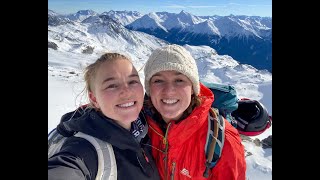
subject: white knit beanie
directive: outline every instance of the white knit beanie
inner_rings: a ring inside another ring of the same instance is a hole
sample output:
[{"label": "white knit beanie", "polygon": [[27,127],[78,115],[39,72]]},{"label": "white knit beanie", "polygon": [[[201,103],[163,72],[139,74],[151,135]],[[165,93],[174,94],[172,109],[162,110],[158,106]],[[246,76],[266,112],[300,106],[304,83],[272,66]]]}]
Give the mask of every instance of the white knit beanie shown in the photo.
[{"label": "white knit beanie", "polygon": [[174,70],[179,72],[183,74],[189,78],[193,85],[193,89],[196,96],[200,93],[200,88],[198,70],[197,65],[194,59],[191,55],[190,52],[181,46],[177,45],[169,45],[164,47],[154,50],[147,61],[144,69],[145,79],[145,88],[147,95],[150,95],[149,82],[152,76],[157,73],[161,71]]}]

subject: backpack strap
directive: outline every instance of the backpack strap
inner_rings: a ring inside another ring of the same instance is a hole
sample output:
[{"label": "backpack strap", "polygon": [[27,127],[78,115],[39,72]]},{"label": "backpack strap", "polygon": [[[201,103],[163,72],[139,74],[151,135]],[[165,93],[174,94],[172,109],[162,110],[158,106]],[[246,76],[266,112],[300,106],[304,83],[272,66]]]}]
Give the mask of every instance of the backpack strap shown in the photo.
[{"label": "backpack strap", "polygon": [[57,132],[56,128],[54,129],[49,133],[48,138],[48,158],[49,158],[58,152],[59,152],[66,139],[66,138]]},{"label": "backpack strap", "polygon": [[206,162],[205,164],[206,168],[203,175],[206,178],[210,177],[209,176],[209,169],[213,168],[216,164],[221,155],[223,146],[224,144],[225,127],[225,123],[223,118],[222,115],[220,115],[218,110],[214,108],[210,108],[208,118],[208,131],[206,143],[205,147],[207,148],[205,149],[206,155]]},{"label": "backpack strap", "polygon": [[[98,180],[117,180],[117,168],[116,161],[112,145],[99,139],[81,132],[78,132],[73,136],[82,138],[86,140],[92,144],[96,150],[98,158],[98,167],[97,174],[95,179]],[[59,152],[62,146],[67,138],[58,133],[56,129],[54,129],[49,133],[48,138],[48,158],[49,158],[58,152]]]},{"label": "backpack strap", "polygon": [[106,179],[111,180],[117,180],[117,168],[116,161],[112,145],[99,139],[86,134],[81,132],[77,132],[74,136],[83,138],[90,142],[95,148],[97,152],[98,158],[98,169],[96,177],[96,180],[102,180]]}]

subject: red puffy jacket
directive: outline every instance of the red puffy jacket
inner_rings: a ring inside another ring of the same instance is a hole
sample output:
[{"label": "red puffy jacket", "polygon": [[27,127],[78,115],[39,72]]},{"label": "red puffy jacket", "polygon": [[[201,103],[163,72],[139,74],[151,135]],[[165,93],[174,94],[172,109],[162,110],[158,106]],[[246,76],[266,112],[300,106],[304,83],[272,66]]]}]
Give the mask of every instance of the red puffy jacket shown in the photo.
[{"label": "red puffy jacket", "polygon": [[[200,96],[205,96],[205,97],[200,106],[194,109],[192,113],[187,118],[176,124],[175,121],[170,121],[167,125],[167,135],[161,130],[159,126],[151,117],[147,116],[147,120],[149,125],[149,129],[148,134],[150,135],[152,146],[152,153],[157,165],[161,179],[166,180],[172,179],[177,180],[206,180],[203,176],[205,169],[205,164],[206,160],[205,155],[205,144],[207,135],[208,127],[207,121],[209,109],[210,108],[214,98],[212,92],[206,87],[201,84]],[[211,171],[208,179],[213,180],[245,180],[246,168],[246,164],[244,152],[244,147],[241,143],[241,139],[238,132],[229,122],[225,120],[225,141],[221,157],[214,168]]]}]

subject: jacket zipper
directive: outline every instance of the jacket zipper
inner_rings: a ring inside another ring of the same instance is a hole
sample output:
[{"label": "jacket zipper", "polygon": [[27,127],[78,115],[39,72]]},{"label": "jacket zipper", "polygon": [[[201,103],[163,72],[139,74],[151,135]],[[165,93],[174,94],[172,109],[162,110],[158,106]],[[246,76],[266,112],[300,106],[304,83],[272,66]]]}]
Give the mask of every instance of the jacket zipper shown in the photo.
[{"label": "jacket zipper", "polygon": [[149,160],[144,150],[145,149],[140,148],[142,149],[142,152],[146,161],[147,161],[148,164],[149,162]]},{"label": "jacket zipper", "polygon": [[165,151],[164,164],[165,168],[164,166],[164,171],[165,179],[168,180],[168,142],[167,138],[169,129],[171,125],[171,122],[170,122],[167,127],[166,131],[165,136],[163,139],[163,143],[165,146]]},{"label": "jacket zipper", "polygon": [[174,161],[172,164],[171,178],[171,180],[174,180],[174,175],[176,163]]},{"label": "jacket zipper", "polygon": [[162,137],[164,138],[164,136],[157,131],[151,126],[147,126],[149,127],[157,134]]},{"label": "jacket zipper", "polygon": [[141,156],[140,153],[137,153],[136,158],[137,156],[137,160],[144,173],[147,174],[147,171],[143,165],[141,161],[143,158],[144,158],[147,163],[147,165],[151,166],[151,163],[150,165],[149,160],[146,154],[145,155],[145,150],[144,152],[143,148],[141,148]]}]

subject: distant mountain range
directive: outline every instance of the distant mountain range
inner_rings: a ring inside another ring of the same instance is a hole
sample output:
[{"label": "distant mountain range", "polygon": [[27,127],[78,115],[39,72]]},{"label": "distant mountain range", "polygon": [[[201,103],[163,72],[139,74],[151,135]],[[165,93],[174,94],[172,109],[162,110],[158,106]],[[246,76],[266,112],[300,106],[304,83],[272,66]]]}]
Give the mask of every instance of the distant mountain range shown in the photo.
[{"label": "distant mountain range", "polygon": [[[232,57],[241,63],[251,65],[258,69],[266,69],[272,73],[272,17],[246,16],[196,16],[182,10],[179,14],[164,12],[155,12],[143,15],[135,11],[110,11],[99,14],[91,10],[81,10],[74,14],[62,15],[56,13],[48,9],[48,26],[79,26],[88,28],[87,32],[94,32],[98,34],[103,32],[114,38],[120,36],[126,39],[126,35],[140,31],[158,37],[157,42],[162,43],[174,43],[182,45],[186,44],[193,45],[206,45],[211,47],[216,50],[218,54],[224,54]],[[48,41],[48,47],[55,47],[53,43]],[[102,39],[102,33],[98,41],[107,41]],[[130,35],[129,41],[135,42]],[[106,29],[107,26],[111,28],[112,32]],[[136,38],[141,40],[140,36]],[[117,34],[112,34],[113,31]]]},{"label": "distant mountain range", "polygon": [[148,13],[125,26],[130,29],[144,32],[165,40],[171,43],[195,45],[207,45],[215,49],[220,54],[226,54],[231,56],[235,59],[244,64],[249,64],[259,69],[266,69],[272,72],[272,18],[268,17],[248,16],[236,16],[232,15],[228,16],[196,16],[182,10],[179,14],[164,12]]}]

